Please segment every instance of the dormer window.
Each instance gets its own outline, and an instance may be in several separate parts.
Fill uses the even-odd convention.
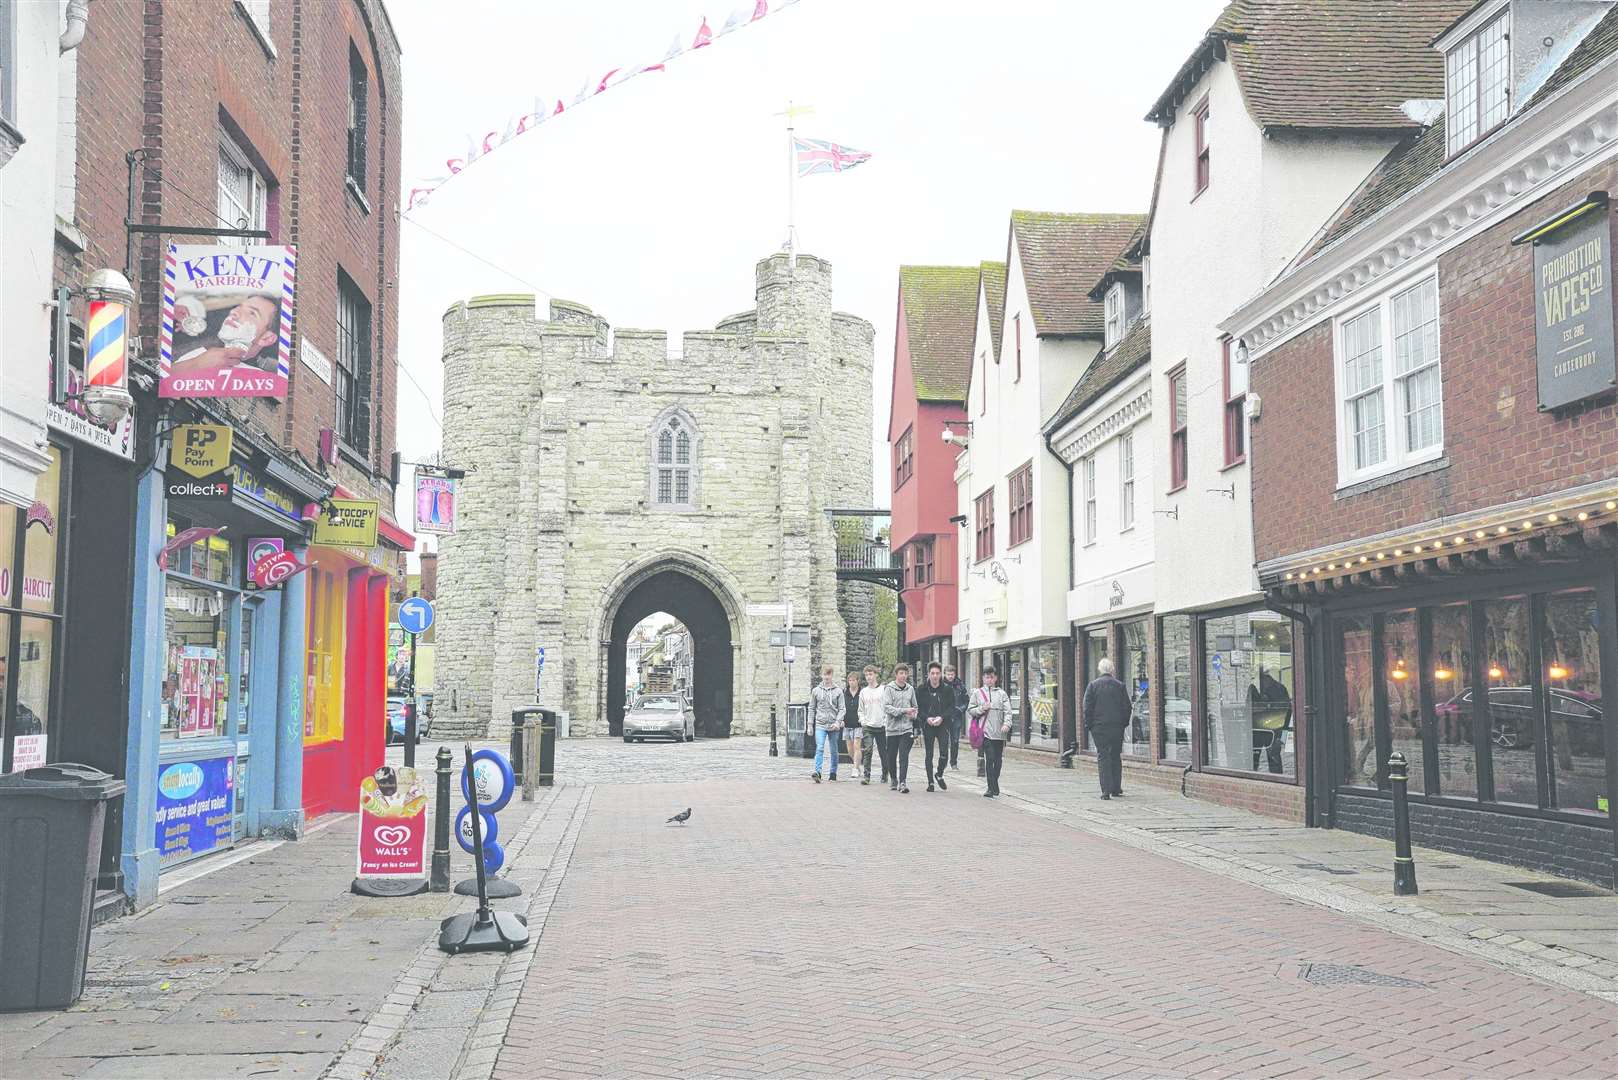
[[[1452,157],[1467,149],[1505,121],[1510,113],[1510,71],[1509,6],[1476,31],[1452,46],[1446,55],[1446,93],[1447,155]]]
[[[1115,347],[1125,334],[1125,297],[1123,284],[1115,282],[1107,290],[1104,300],[1105,323],[1104,349],[1109,350]]]
[[[1142,255],[1142,315],[1150,314],[1151,306],[1151,261],[1149,255]]]

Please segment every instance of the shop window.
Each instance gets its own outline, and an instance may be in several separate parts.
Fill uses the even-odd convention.
[[[18,770],[44,764],[55,757],[50,741],[55,735],[55,660],[58,650],[63,595],[58,587],[63,546],[60,495],[65,482],[62,452],[54,446],[49,449],[50,465],[35,480],[35,500],[26,510],[0,505],[0,769]]]
[[[1027,743],[1035,747],[1052,750],[1058,749],[1060,736],[1060,705],[1061,644],[1057,642],[1048,642],[1030,647],[1028,677],[1029,714]]]
[[[1550,724],[1550,740],[1547,752],[1554,783],[1552,805],[1566,811],[1606,816],[1607,790],[1607,766],[1603,734],[1604,718],[1596,593],[1590,589],[1578,589],[1552,594],[1545,599],[1542,640],[1543,664],[1541,671]]]
[[[161,739],[169,740],[223,736],[234,729],[229,723],[231,690],[228,666],[228,605],[224,592],[170,574],[166,580],[164,609],[166,665],[162,690]]]
[[[1388,613],[1383,619],[1382,646],[1382,675],[1388,719],[1389,755],[1395,750],[1403,754],[1407,763],[1409,793],[1425,792],[1425,761],[1422,718],[1421,685],[1416,613],[1412,610]]]
[[[1529,638],[1529,602],[1525,596],[1484,602],[1484,638],[1480,660],[1484,666],[1494,794],[1497,801],[1533,806],[1540,805],[1535,745],[1540,733]]]
[[[304,736],[306,744],[342,739],[343,735],[343,668],[346,625],[346,573],[317,568],[310,571],[307,592],[308,616],[305,685],[305,713]]]
[[[1203,622],[1203,696],[1205,720],[1204,764],[1211,767],[1296,777],[1292,698],[1294,686],[1291,625],[1288,618],[1264,610],[1209,618]]]
[[[1372,653],[1372,616],[1340,618],[1336,625],[1337,647],[1342,666],[1342,681],[1340,685],[1343,747],[1343,784],[1350,786],[1385,786],[1382,764],[1377,758]]]
[[[1110,644],[1108,628],[1104,626],[1089,629],[1084,634],[1082,646],[1083,650],[1084,677],[1083,682],[1086,687],[1099,676],[1099,663],[1110,655]],[[1091,736],[1089,718],[1084,716],[1084,750],[1095,753],[1096,747]]]
[[[1161,739],[1160,756],[1162,760],[1190,764],[1193,760],[1192,701],[1192,650],[1193,618],[1188,615],[1171,615],[1161,618],[1159,625],[1161,646],[1160,673],[1163,689],[1162,694]]]
[[[1023,653],[1021,649],[1015,649],[1006,654],[1003,669],[1004,676],[1003,685],[1007,692],[1009,700],[1010,715],[1013,725],[1012,739],[1020,737],[1023,742],[1027,742],[1027,733],[1024,715],[1022,694],[1024,685]]]
[[[1120,651],[1117,662],[1117,676],[1124,684],[1131,697],[1131,719],[1123,734],[1122,754],[1144,758],[1149,756],[1150,743],[1149,722],[1149,695],[1148,620],[1140,619],[1119,624]]]
[[[1434,754],[1437,762],[1438,794],[1448,797],[1478,798],[1477,764],[1472,702],[1473,671],[1469,604],[1460,603],[1436,607],[1431,613]]]

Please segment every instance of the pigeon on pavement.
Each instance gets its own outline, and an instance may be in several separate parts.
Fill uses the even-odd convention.
[[[683,824],[690,819],[692,812],[691,807],[684,810],[669,818],[666,823],[678,823]]]

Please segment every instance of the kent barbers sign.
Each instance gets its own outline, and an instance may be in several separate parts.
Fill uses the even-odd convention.
[[[1599,193],[1516,239],[1533,241],[1536,308],[1536,337],[1540,410],[1558,409],[1612,390],[1618,383],[1614,352],[1614,300],[1612,288],[1611,216],[1605,193]]]
[[[294,253],[290,246],[262,245],[248,247],[169,245],[165,261],[163,319],[159,361],[159,395],[168,398],[284,397],[287,392],[294,307]]]

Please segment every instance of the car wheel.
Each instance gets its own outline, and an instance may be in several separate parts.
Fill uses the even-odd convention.
[[[627,744],[633,742],[633,740],[630,736],[626,735],[623,738],[623,742]]]
[[[1521,734],[1516,727],[1508,723],[1497,723],[1492,730],[1491,737],[1495,745],[1504,749],[1511,749],[1518,748],[1522,743]]]

